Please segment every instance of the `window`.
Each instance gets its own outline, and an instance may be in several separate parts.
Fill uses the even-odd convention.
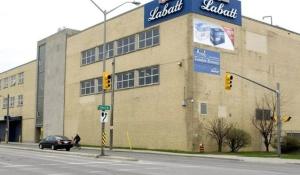
[[[2,87],[2,80],[0,78],[0,91]]]
[[[200,107],[199,105],[200,109],[200,114],[203,115],[207,115],[208,114],[207,109],[207,103],[200,103]]]
[[[155,84],[159,83],[159,70],[158,66],[153,66],[155,67],[150,67],[142,69],[139,70],[139,85],[141,86]]]
[[[82,52],[82,58],[81,63],[82,65],[86,65],[91,64],[95,62],[95,48],[93,48]]]
[[[129,52],[131,52],[135,50],[135,35],[134,35],[118,40],[117,43],[117,54],[120,55],[125,54]]]
[[[85,95],[92,94],[95,92],[95,83],[94,79],[90,80],[89,80],[81,82],[81,95]]]
[[[114,56],[114,43],[113,41],[106,44],[106,58],[110,58]],[[103,60],[104,56],[103,45],[99,46],[99,60]]]
[[[256,120],[271,120],[271,110],[267,109],[256,109]]]
[[[8,88],[8,78],[4,78],[4,87],[2,88]]]
[[[8,99],[7,101],[8,98],[4,98],[3,101],[3,108],[7,108],[7,103]]]
[[[24,82],[24,72],[20,73],[18,75],[18,84],[23,84]]]
[[[10,86],[15,86],[16,84],[16,75],[12,76],[10,78]]]
[[[102,90],[103,87],[102,82],[102,77],[97,79],[98,81],[98,85],[97,92],[102,92],[103,88]]]
[[[131,72],[122,73],[118,74],[117,77],[117,89],[121,89],[134,87],[134,71],[129,71]]]
[[[151,46],[159,44],[159,28],[153,28],[155,29],[151,29],[147,31],[139,33],[139,48],[151,47]]]
[[[18,98],[18,106],[23,106],[23,95],[19,95]]]
[[[10,97],[10,99],[9,103],[10,107],[14,107],[15,101],[15,97]]]

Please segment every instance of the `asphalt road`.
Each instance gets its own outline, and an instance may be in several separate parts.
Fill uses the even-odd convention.
[[[300,175],[300,165],[292,164],[272,164],[252,163],[230,160],[204,158],[186,157],[165,155],[139,154],[132,155],[140,160],[136,161],[132,161],[117,159],[81,157],[77,156],[45,152],[40,152],[14,149],[4,148],[0,148],[0,175],[83,175],[88,174],[111,175]]]

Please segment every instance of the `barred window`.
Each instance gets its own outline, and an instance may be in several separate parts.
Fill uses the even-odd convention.
[[[16,75],[14,75],[10,77],[10,86],[15,86],[16,84]]]
[[[117,53],[118,55],[125,54],[129,52],[131,52],[135,50],[135,35],[134,35],[118,40],[117,43]]]
[[[15,101],[15,97],[10,97],[10,102],[9,100],[10,105],[9,103],[10,107],[14,107]]]
[[[102,92],[103,90],[102,77],[101,77],[97,79],[98,81],[98,85],[97,92]]]
[[[200,109],[200,114],[203,115],[207,115],[208,114],[207,109],[207,103],[200,103],[200,107],[199,105]]]
[[[3,101],[3,108],[7,108],[8,98],[4,98]]]
[[[18,106],[23,106],[23,95],[18,95]]]
[[[147,31],[139,33],[139,48],[151,47],[151,46],[159,44],[160,40],[159,42],[159,36],[160,36],[159,32],[159,28],[153,28],[155,29],[151,29]]]
[[[134,87],[134,71],[129,71],[131,72],[122,73],[118,74],[117,77],[117,89],[121,89]]]
[[[93,94],[95,91],[95,82],[93,78],[92,80],[88,80],[84,81],[81,82],[81,95],[86,95]]]
[[[18,84],[23,84],[24,82],[24,72],[20,73],[18,75]]]
[[[114,42],[112,41],[113,42],[106,43],[106,58],[110,58],[114,56]],[[99,47],[99,60],[103,60],[104,56],[104,54],[103,45],[102,45],[100,46]]]
[[[4,87],[2,88],[8,88],[8,78],[4,78]]]
[[[155,67],[150,67],[142,69],[139,70],[139,85],[141,86],[155,84],[159,83],[159,67],[157,66],[153,66]]]
[[[271,110],[267,109],[256,109],[256,120],[271,120]]]
[[[95,48],[93,48],[82,52],[82,58],[81,63],[82,65],[86,65],[91,64],[95,62]]]

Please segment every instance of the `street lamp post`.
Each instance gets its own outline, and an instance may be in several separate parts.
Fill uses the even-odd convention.
[[[93,0],[89,0],[103,13],[104,17],[104,21],[103,24],[104,28],[103,37],[103,54],[104,52],[103,60],[102,65],[103,63],[102,71],[105,72],[106,68],[106,55],[107,57],[106,48],[106,27],[107,15],[120,7],[128,3],[130,3],[136,5],[140,5],[140,2],[132,1],[128,1],[123,3],[108,11],[104,10],[97,5]],[[113,61],[112,68],[113,72],[112,73],[112,89],[111,100],[111,109],[110,128],[110,149],[112,149],[113,137],[113,117],[114,93],[114,85],[115,67],[115,57],[113,57]],[[105,132],[105,124],[106,123],[102,122],[101,130],[101,134],[102,138]],[[102,97],[102,105],[105,105],[105,91],[103,88]],[[104,156],[104,147],[105,145],[102,141],[101,150],[101,156]]]
[[[271,25],[273,25],[273,21],[272,16],[263,16],[263,20],[266,18],[270,18]]]
[[[6,121],[6,127],[5,138],[5,142],[8,143],[9,141],[9,118],[10,120],[9,113],[9,100],[10,102],[9,98],[10,100],[10,96],[8,93],[7,97],[6,106],[7,111],[5,119]],[[2,96],[0,95],[0,97],[4,97]]]

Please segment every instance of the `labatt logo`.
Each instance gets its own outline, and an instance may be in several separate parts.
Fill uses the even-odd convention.
[[[159,3],[162,4],[166,3],[166,2],[170,0],[158,0]]]
[[[147,21],[152,21],[158,19],[159,19],[172,14],[181,11],[183,8],[183,4],[184,6],[183,0],[177,0],[176,3],[171,3],[173,4],[167,2],[171,0],[160,0],[157,2],[165,4],[164,5],[161,9],[161,5],[160,7],[156,7],[154,10],[150,11],[149,17],[150,16]]]
[[[229,3],[229,0],[217,0],[221,3],[219,5],[215,4],[214,0],[203,0],[203,4],[201,5],[201,9],[218,14],[234,19],[238,17],[238,10],[233,8],[231,9],[225,9],[225,4],[221,2],[224,2]]]

